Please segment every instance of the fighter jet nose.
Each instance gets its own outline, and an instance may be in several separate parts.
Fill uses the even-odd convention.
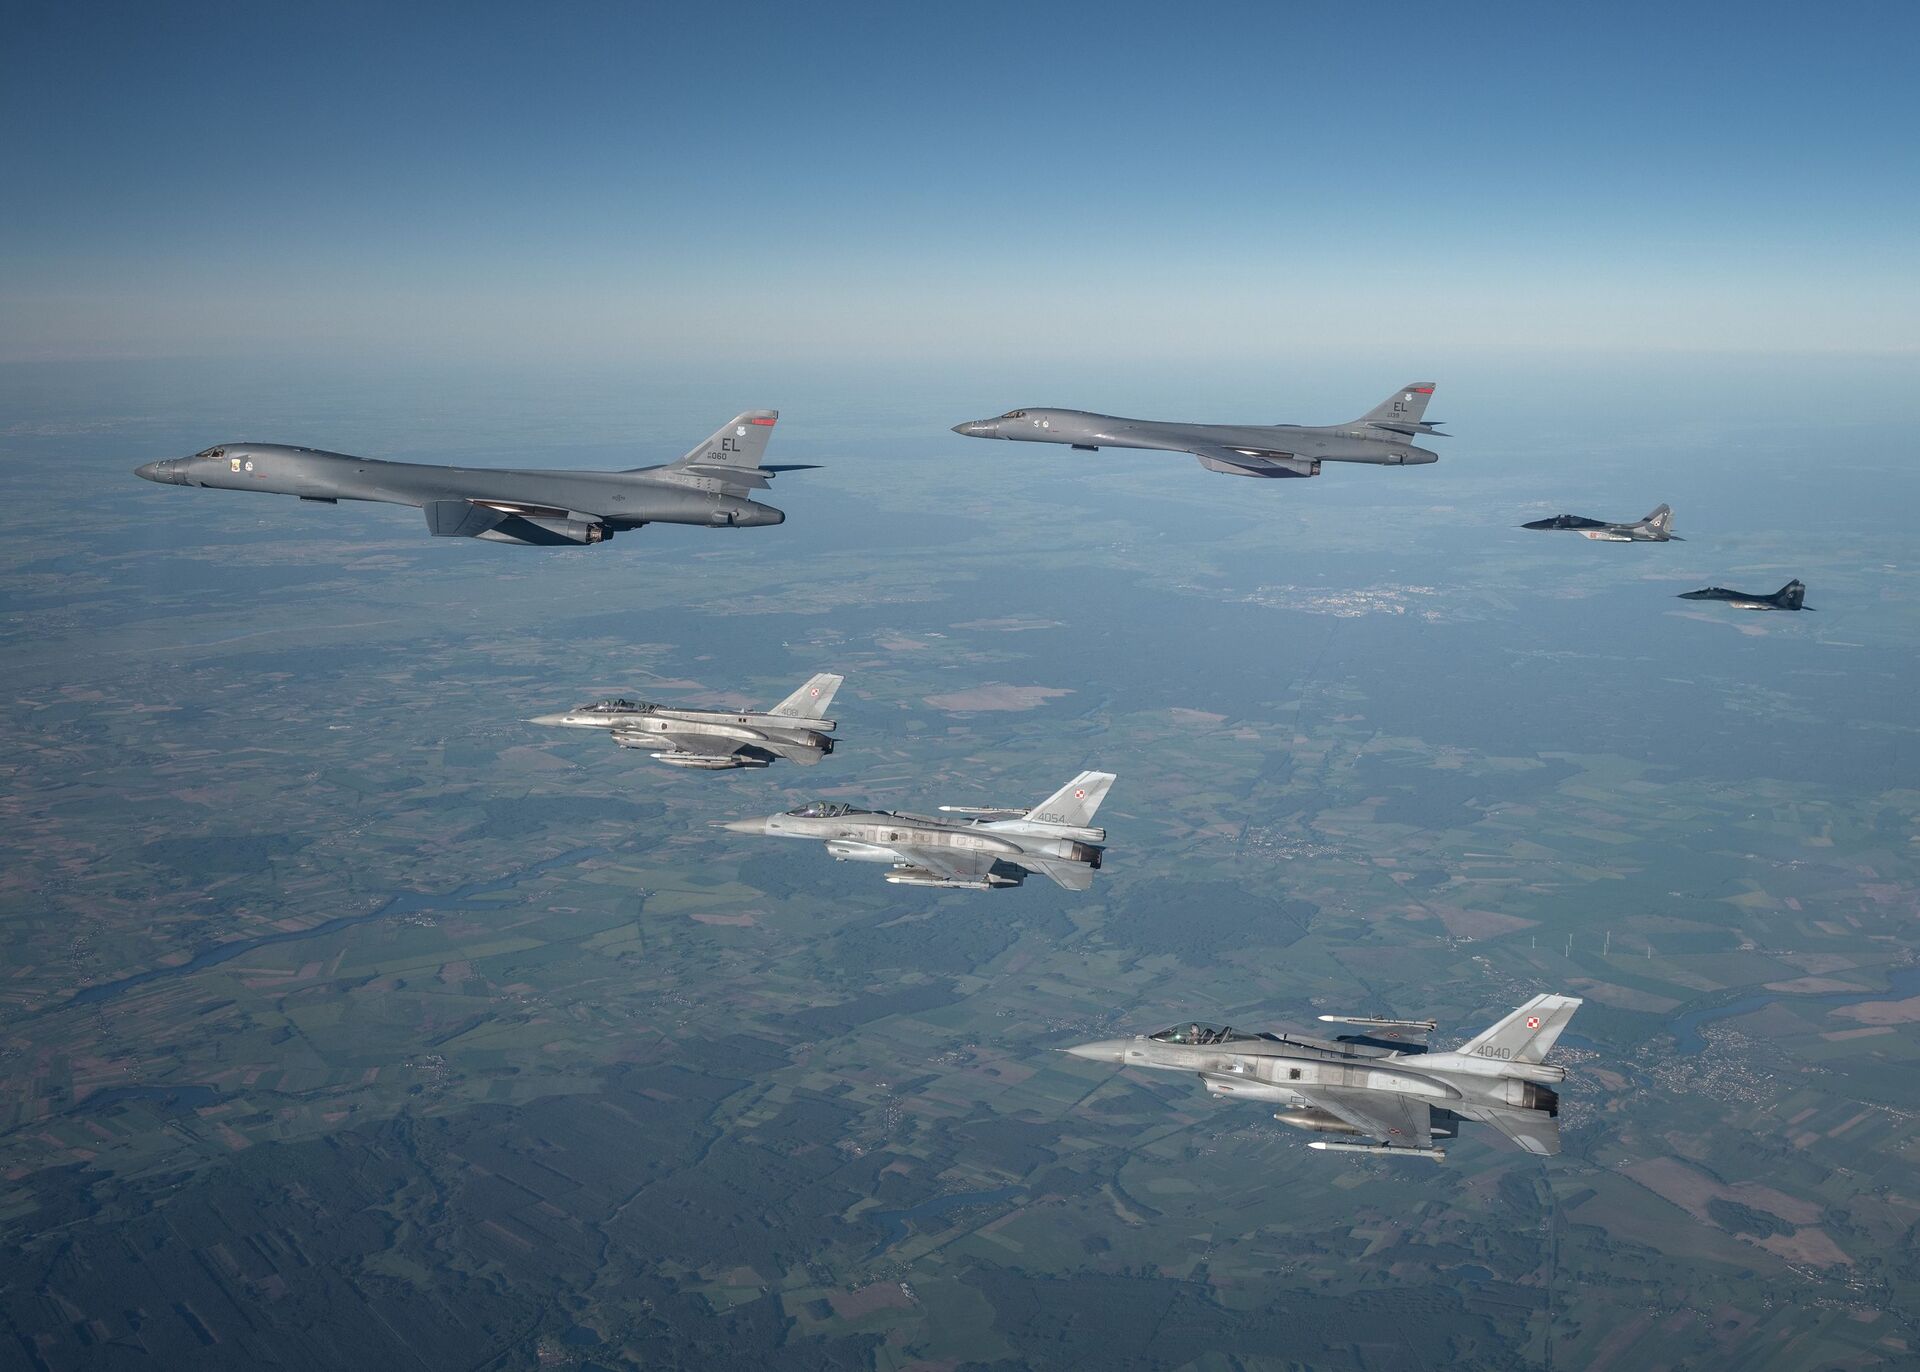
[[[1127,1044],[1127,1040],[1105,1040],[1073,1045],[1060,1050],[1077,1057],[1093,1061],[1119,1063],[1124,1061]]]
[[[711,821],[711,826],[735,833],[754,835],[764,835],[766,831],[766,820],[757,818],[731,821]]]
[[[564,726],[568,723],[568,715],[563,714],[550,714],[530,718],[527,722],[531,724],[553,727]]]

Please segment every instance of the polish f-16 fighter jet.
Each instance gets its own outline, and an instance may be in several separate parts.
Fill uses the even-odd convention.
[[[1626,542],[1635,541],[1685,541],[1672,533],[1673,510],[1663,503],[1641,520],[1631,523],[1610,523],[1576,515],[1566,514],[1525,523],[1520,527],[1531,530],[1574,530],[1589,540]]]
[[[1696,600],[1725,602],[1741,609],[1765,611],[1797,611],[1811,608],[1804,605],[1805,585],[1795,578],[1771,595],[1740,592],[1715,586],[1680,594],[1677,598]]]
[[[1129,419],[1067,409],[1017,409],[992,419],[960,423],[952,431],[963,436],[1061,444],[1090,451],[1105,447],[1191,452],[1210,471],[1247,477],[1282,478],[1318,476],[1324,461],[1392,465],[1431,464],[1439,459],[1436,453],[1411,444],[1417,436],[1447,437],[1423,417],[1435,383],[1418,381],[1403,388],[1349,424],[1318,427],[1293,425],[1239,426]]]
[[[952,818],[859,809],[842,803],[816,802],[767,818],[716,822],[716,826],[736,833],[822,840],[835,860],[888,864],[884,879],[895,884],[977,890],[1021,885],[1028,873],[1041,873],[1068,890],[1087,890],[1102,861],[1106,832],[1090,824],[1116,776],[1087,770],[1032,809],[953,806],[938,807]]]
[[[1080,1044],[1061,1050],[1085,1059],[1127,1066],[1197,1073],[1209,1092],[1218,1097],[1282,1105],[1274,1118],[1295,1128],[1350,1138],[1311,1142],[1312,1149],[1443,1159],[1432,1140],[1454,1136],[1463,1119],[1490,1125],[1528,1153],[1546,1157],[1559,1153],[1558,1096],[1551,1086],[1565,1079],[1566,1068],[1542,1061],[1583,1001],[1574,997],[1543,993],[1452,1052],[1432,1052],[1424,1041],[1434,1022],[1323,1014],[1320,1020],[1361,1029],[1330,1040],[1291,1034],[1253,1033],[1202,1023],[1181,1024],[1154,1034]]]
[[[779,757],[810,766],[833,751],[835,722],[824,717],[844,677],[825,673],[817,675],[765,713],[688,709],[623,698],[603,699],[562,713],[539,716],[528,722],[543,725],[607,730],[620,747],[646,749],[655,760],[676,767],[705,770],[766,767]]]
[[[430,534],[536,546],[592,545],[652,522],[731,528],[782,524],[784,512],[748,498],[748,491],[766,489],[777,472],[808,469],[805,465],[766,466],[760,460],[777,419],[777,410],[743,412],[675,463],[613,472],[448,467],[385,461],[280,444],[230,443],[188,457],[151,462],[136,469],[136,475],[156,483],[275,493],[330,505],[342,500],[394,503],[422,508]]]

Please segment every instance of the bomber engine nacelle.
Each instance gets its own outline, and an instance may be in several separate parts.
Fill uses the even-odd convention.
[[[476,535],[481,539],[527,546],[576,546],[597,544],[612,538],[613,531],[604,523],[570,518],[513,515],[504,519],[496,526]]]

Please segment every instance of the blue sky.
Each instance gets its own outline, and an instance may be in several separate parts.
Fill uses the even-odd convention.
[[[252,355],[462,357],[974,359],[1050,355],[1141,359],[1558,349],[1911,353],[1917,346],[1920,98],[1910,74],[1920,8],[1907,5],[652,5],[16,5],[0,60],[0,358]]]

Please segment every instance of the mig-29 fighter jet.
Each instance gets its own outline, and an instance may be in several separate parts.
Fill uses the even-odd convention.
[[[422,508],[430,534],[538,546],[592,545],[652,522],[727,527],[778,525],[784,512],[748,498],[748,491],[766,489],[775,474],[807,466],[764,466],[760,460],[777,419],[777,410],[744,411],[677,462],[616,472],[449,467],[385,461],[278,444],[232,443],[210,448],[192,457],[155,461],[136,468],[136,475],[157,483],[276,493],[331,505],[341,500],[393,503]]]
[[[1811,608],[1804,605],[1805,585],[1796,578],[1771,595],[1739,592],[1715,586],[1681,594],[1676,598],[1725,602],[1741,609],[1765,611],[1798,611]]]
[[[1566,1069],[1542,1061],[1583,1001],[1575,997],[1542,993],[1453,1052],[1432,1052],[1424,1041],[1434,1022],[1322,1014],[1320,1020],[1360,1028],[1331,1040],[1289,1034],[1251,1033],[1200,1023],[1181,1024],[1154,1034],[1080,1044],[1060,1050],[1090,1060],[1126,1066],[1197,1073],[1212,1095],[1284,1106],[1274,1119],[1307,1131],[1371,1139],[1375,1142],[1314,1141],[1314,1149],[1443,1159],[1433,1139],[1454,1136],[1462,1119],[1490,1125],[1528,1153],[1549,1157],[1559,1152],[1558,1097],[1551,1086],[1565,1079]]]
[[[1106,831],[1090,824],[1116,776],[1087,770],[1032,809],[942,806],[942,812],[967,818],[949,818],[860,809],[845,804],[816,802],[762,819],[716,822],[716,826],[737,833],[823,840],[829,854],[838,860],[889,864],[884,879],[895,884],[976,890],[1020,885],[1029,872],[1044,874],[1066,890],[1087,890],[1102,861]]]
[[[825,673],[816,675],[765,713],[689,709],[621,698],[603,699],[562,713],[539,716],[528,722],[543,725],[607,730],[620,747],[652,750],[649,756],[670,766],[703,770],[766,767],[779,757],[811,766],[833,750],[835,722],[824,717],[844,677]]]
[[[1525,523],[1520,527],[1531,530],[1573,530],[1589,540],[1625,542],[1634,541],[1686,541],[1671,533],[1673,514],[1671,507],[1663,503],[1641,520],[1631,523],[1613,523],[1567,514]]]
[[[1127,419],[1070,409],[1017,409],[993,419],[960,423],[952,431],[963,436],[1061,444],[1088,451],[1109,447],[1189,452],[1209,471],[1248,477],[1282,478],[1318,476],[1323,461],[1392,465],[1431,464],[1439,459],[1436,453],[1413,445],[1412,438],[1445,435],[1423,417],[1435,383],[1419,381],[1401,389],[1352,423],[1319,427],[1291,425],[1242,426]]]

